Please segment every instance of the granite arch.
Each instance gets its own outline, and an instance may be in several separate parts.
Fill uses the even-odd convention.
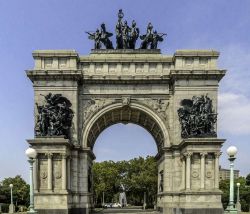
[[[86,121],[86,125],[83,131],[82,136],[82,147],[88,147],[93,148],[95,141],[101,132],[108,127],[115,124],[120,122],[123,123],[133,123],[143,127],[152,135],[157,145],[158,153],[161,153],[163,148],[170,145],[170,140],[168,131],[166,126],[164,122],[158,114],[148,107],[142,104],[134,102],[127,106],[124,106],[121,102],[117,102],[109,105],[105,107],[101,110],[96,113],[89,121]]]

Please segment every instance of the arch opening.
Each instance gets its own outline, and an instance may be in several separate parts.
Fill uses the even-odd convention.
[[[96,162],[112,160],[113,161],[117,161],[130,160],[136,157],[141,157],[145,158],[148,156],[155,156],[157,153],[157,147],[154,139],[148,131],[142,127],[135,124],[130,123],[126,124],[119,123],[111,126],[105,129],[98,137],[93,148],[93,152],[96,157]]]
[[[152,136],[154,139],[157,146],[157,150],[160,154],[164,145],[164,139],[165,137],[163,132],[162,129],[159,124],[153,117],[153,116],[137,108],[133,108],[128,106],[124,107],[121,106],[105,112],[98,117],[93,123],[89,130],[87,137],[87,146],[91,148],[93,150],[94,145],[99,135],[101,134],[103,130],[115,124],[121,123],[125,124],[132,123],[140,126],[147,130]]]

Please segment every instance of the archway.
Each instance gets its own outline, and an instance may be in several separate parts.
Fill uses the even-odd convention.
[[[160,117],[154,112],[149,108],[137,103],[127,103],[125,104],[120,102],[118,103],[112,104],[105,107],[100,111],[96,113],[93,113],[93,117],[87,122],[86,128],[83,133],[84,140],[83,141],[83,145],[90,149],[93,153],[93,148],[96,142],[96,140],[102,131],[111,126],[118,123],[122,123],[124,124],[131,123],[136,124],[142,127],[150,133],[154,140],[156,144],[157,148],[157,153],[156,157],[159,161],[163,151],[164,146],[170,142],[166,143],[168,139],[168,135],[167,130],[164,123]],[[158,167],[158,171],[157,175],[158,177],[157,192],[163,191],[163,178],[162,174],[164,169],[163,162],[162,160],[157,162]],[[88,159],[87,167],[92,168],[93,163],[91,159]],[[92,177],[92,173],[88,175],[88,181]],[[88,199],[93,202],[93,198]],[[92,182],[88,184],[92,186]],[[158,188],[159,184],[161,186]]]
[[[190,128],[189,117],[204,122],[202,108],[188,110],[198,98],[204,103],[210,103],[209,115],[217,115],[217,94],[219,82],[225,74],[225,70],[219,69],[216,63],[219,53],[212,50],[177,50],[173,56],[162,55],[159,50],[126,50],[93,50],[89,56],[79,56],[77,52],[68,50],[35,51],[33,55],[35,62],[35,67],[27,71],[27,75],[33,83],[34,89],[34,99],[37,104],[35,111],[36,133],[35,137],[27,142],[38,152],[37,160],[34,169],[35,206],[39,213],[89,213],[92,203],[92,194],[89,183],[91,176],[91,169],[94,158],[93,148],[97,138],[104,129],[116,123],[135,123],[145,128],[153,137],[157,145],[158,175],[158,190],[157,207],[165,214],[172,214],[177,212],[190,213],[199,213],[212,212],[218,214],[222,214],[222,207],[218,182],[220,148],[225,140],[216,138],[216,120],[211,121],[213,125],[206,129],[197,126],[194,133]]]
[[[107,128],[101,133],[97,139],[93,149],[96,159],[93,164],[92,170],[93,174],[93,183],[94,207],[98,209],[104,205],[108,208],[115,207],[122,205],[127,208],[132,206],[140,211],[144,201],[144,195],[146,196],[145,201],[148,208],[153,209],[156,201],[157,187],[157,163],[155,156],[157,153],[157,148],[153,137],[143,128],[137,125],[130,123],[126,124],[118,123]]]
[[[156,143],[159,155],[161,153],[164,146],[170,145],[169,141],[169,137],[166,126],[160,117],[153,111],[149,108],[143,105],[135,103],[131,103],[128,105],[124,105],[120,102],[108,106],[104,108],[95,114],[87,123],[86,127],[83,132],[83,139],[82,143],[83,147],[88,147],[92,150],[95,142],[100,133],[106,128],[114,124],[121,123],[133,123],[138,125],[146,129],[153,137]]]

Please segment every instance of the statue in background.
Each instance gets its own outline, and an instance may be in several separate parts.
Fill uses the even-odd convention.
[[[121,184],[120,187],[121,191],[122,191],[119,196],[119,202],[121,205],[121,207],[126,207],[127,205],[127,201],[126,197],[125,188],[123,184]]]

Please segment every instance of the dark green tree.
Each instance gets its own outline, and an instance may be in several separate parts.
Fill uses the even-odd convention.
[[[9,185],[12,184],[13,184],[13,202],[17,205],[23,205],[28,206],[29,204],[29,185],[22,179],[20,175],[17,175],[17,176],[13,178],[9,177],[10,178],[5,178],[2,182],[1,181],[2,185],[0,188],[1,202],[4,203],[10,203],[10,189]]]
[[[141,157],[137,158],[127,161],[120,161],[116,162],[110,161],[105,161],[100,163],[96,163],[93,165],[94,185],[95,200],[96,204],[100,204],[102,201],[102,197],[103,191],[105,194],[105,202],[118,201],[119,197],[119,192],[121,192],[121,183],[125,187],[127,199],[128,203],[135,205],[142,205],[144,192],[146,192],[147,196],[147,204],[152,207],[156,199],[157,189],[157,164],[155,158],[149,156],[145,159]]]
[[[246,185],[249,186],[250,186],[250,174],[248,174],[246,178]]]
[[[236,178],[234,188],[235,186],[234,193],[234,200],[236,203],[237,191],[236,183],[240,183],[240,190],[239,188],[240,194],[240,200],[242,211],[248,212],[249,211],[250,197],[250,187],[246,185],[246,178],[242,177],[241,177],[237,179]],[[227,207],[229,200],[230,182],[230,180],[228,179],[226,180],[221,180],[220,183],[220,188],[222,191],[222,201],[224,209]]]

